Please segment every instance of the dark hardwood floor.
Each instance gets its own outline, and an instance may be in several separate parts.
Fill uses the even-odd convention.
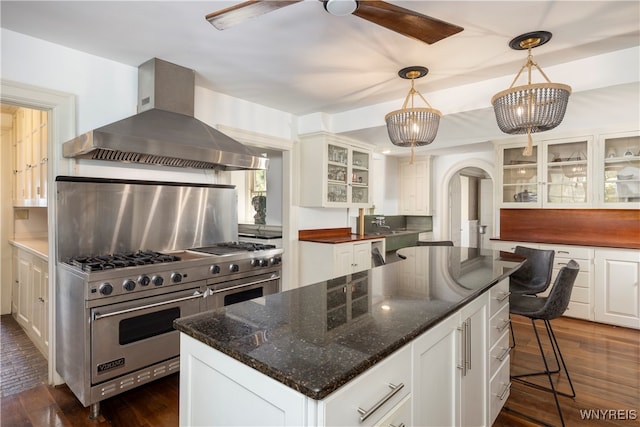
[[[560,397],[567,426],[640,426],[640,331],[565,318],[560,318],[552,322],[577,393],[576,399]],[[82,407],[66,386],[56,387],[41,385],[31,390],[2,399],[0,424],[4,427],[35,426],[74,426],[174,427],[178,425],[179,373],[106,400],[102,403],[101,417],[96,420],[88,419],[89,409]],[[560,425],[551,394],[513,382],[507,406],[540,419],[550,424]],[[514,316],[513,323],[517,344],[512,354],[512,371],[516,373],[541,366],[534,335],[528,320]],[[531,426],[535,424],[504,410],[499,416],[494,426]],[[607,411],[606,419],[600,414],[600,420],[582,420],[580,410]],[[567,384],[562,377],[557,383],[563,390]]]

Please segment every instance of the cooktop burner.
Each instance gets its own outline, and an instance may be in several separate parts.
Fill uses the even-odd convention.
[[[108,254],[110,255],[88,256],[82,256],[71,258],[68,263],[89,272],[136,266],[180,261],[180,257],[153,251],[137,251],[139,252]]]
[[[196,248],[190,250],[217,255],[221,255],[248,251],[250,252],[266,250],[277,248],[275,245],[245,242],[223,242],[211,246]]]

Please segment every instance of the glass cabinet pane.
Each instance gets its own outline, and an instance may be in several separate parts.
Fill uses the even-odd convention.
[[[524,203],[537,203],[537,184],[538,180],[537,173],[537,153],[538,147],[534,145],[532,156],[523,156],[523,147],[509,148],[503,150],[503,202],[507,203],[511,202]]]
[[[330,144],[327,144],[328,156],[328,161],[331,162],[340,164],[346,166],[348,161],[348,150],[347,148],[334,145]]]
[[[586,141],[566,142],[547,145],[547,151],[546,202],[551,203],[567,204],[576,203],[587,203],[588,185],[588,142]]]
[[[327,187],[327,198],[329,202],[338,202],[347,203],[347,184],[341,185],[342,184],[329,183]]]
[[[604,165],[604,203],[636,203],[640,202],[640,136],[628,136],[624,137],[608,138],[604,140],[604,152],[605,156]]]

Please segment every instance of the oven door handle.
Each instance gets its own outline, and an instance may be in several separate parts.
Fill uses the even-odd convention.
[[[241,284],[217,290],[211,290],[209,291],[209,295],[211,295],[219,293],[242,288],[252,286],[258,284],[272,281],[281,279],[279,275],[275,275],[269,278]]]
[[[110,317],[133,312],[139,311],[147,309],[175,303],[204,297],[202,293],[196,290],[193,295],[185,297],[175,299],[137,307],[117,311],[105,314],[101,314],[96,311],[93,316],[93,320],[97,320]]]

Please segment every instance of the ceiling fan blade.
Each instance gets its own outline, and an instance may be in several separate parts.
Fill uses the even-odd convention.
[[[219,30],[224,30],[234,25],[239,24],[249,19],[298,2],[303,0],[284,1],[274,0],[250,0],[238,4],[206,15],[205,19]]]
[[[379,25],[403,35],[431,44],[462,31],[462,27],[439,20],[383,1],[376,0],[358,1],[358,7],[352,14]]]

